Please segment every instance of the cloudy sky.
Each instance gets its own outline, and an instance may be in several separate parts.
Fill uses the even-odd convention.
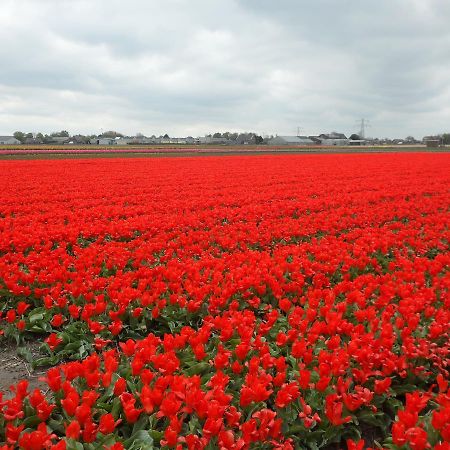
[[[199,136],[212,131],[254,131],[264,134],[295,134],[299,126],[303,135],[336,130],[348,134],[358,131],[357,120],[363,117],[371,121],[366,135],[381,137],[416,137],[450,130],[450,0],[80,0],[0,0],[0,134],[11,134],[14,130],[51,132],[62,129],[89,134],[112,129],[128,134],[137,133]]]

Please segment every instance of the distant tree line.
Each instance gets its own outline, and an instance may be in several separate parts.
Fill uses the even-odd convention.
[[[222,138],[231,141],[238,141],[242,140],[256,144],[260,144],[264,142],[264,138],[256,133],[252,132],[243,133],[231,132],[225,132],[223,133],[217,132],[206,136],[218,139]]]
[[[110,138],[123,137],[124,135],[118,132],[114,131],[107,131],[99,135],[83,135],[79,134],[71,136],[67,130],[60,130],[62,131],[55,132],[48,134],[44,134],[40,132],[36,133],[17,131],[13,133],[13,136],[23,144],[26,143],[39,143],[48,144],[53,143],[57,140],[61,138],[73,139],[77,143],[89,143],[91,139],[101,137]]]
[[[26,143],[28,141],[35,141],[45,143],[50,143],[54,141],[54,138],[68,138],[71,136],[67,130],[63,130],[58,132],[54,132],[50,134],[44,134],[40,132],[36,133],[32,133],[30,132],[26,133],[21,131],[14,132],[13,136],[22,143]]]
[[[113,130],[105,131],[98,135],[84,135],[80,134],[72,135],[66,130],[62,130],[48,134],[18,131],[14,132],[13,136],[23,144],[51,144],[57,142],[61,142],[62,138],[70,139],[74,144],[86,144],[95,139],[102,138],[108,138],[112,139],[124,137],[124,134]],[[263,138],[259,134],[252,132],[239,133],[226,131],[228,132],[217,132],[205,135],[206,138],[227,140],[230,143],[241,144],[245,143],[250,144],[260,144],[264,143],[273,136]],[[386,138],[382,141],[396,142],[401,140],[407,143],[415,143],[419,142],[413,136],[409,136],[404,139],[390,139]],[[450,145],[450,133],[443,133],[438,136],[444,145]],[[359,140],[362,138],[356,133],[350,136],[349,140]],[[170,139],[169,135],[166,133],[159,138]],[[146,137],[141,133],[137,133],[135,137],[142,138]],[[380,141],[378,138],[373,141]]]
[[[40,132],[36,133],[17,131],[13,133],[14,137],[22,143],[41,143],[46,144],[53,143],[61,138],[73,139],[77,143],[88,143],[91,139],[104,138],[109,138],[113,139],[117,138],[124,137],[122,133],[112,130],[104,132],[98,135],[83,135],[79,134],[71,136],[67,130],[62,130],[48,134],[44,134]],[[218,139],[224,139],[233,142],[238,142],[243,141],[258,144],[263,143],[264,141],[263,137],[253,132],[244,133],[230,132],[214,132],[216,133],[206,135],[206,137]],[[171,137],[166,133],[160,136],[165,139],[169,139]],[[137,133],[136,137],[144,137],[143,133]]]
[[[56,132],[49,135],[41,133],[34,134],[30,132],[26,133],[21,131],[17,131],[13,133],[14,137],[22,143],[24,143],[28,140],[36,139],[37,140],[44,142],[49,141],[50,143],[52,137],[69,137],[69,133],[65,130],[60,131],[62,132]]]

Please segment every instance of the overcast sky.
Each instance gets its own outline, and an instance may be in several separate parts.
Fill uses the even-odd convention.
[[[366,134],[378,137],[416,137],[450,130],[450,0],[93,0],[0,0],[0,134],[11,134],[14,130],[50,132],[65,129],[73,133],[95,134],[112,129],[133,135],[137,133],[199,136],[214,131],[254,131],[264,134],[295,134],[300,126],[302,134],[338,131],[348,134],[358,131],[357,120],[364,117],[372,123]]]

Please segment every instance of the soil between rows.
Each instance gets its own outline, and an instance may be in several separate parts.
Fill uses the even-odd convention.
[[[45,392],[48,387],[44,382],[38,379],[45,376],[46,372],[46,368],[33,369],[31,363],[18,355],[16,345],[2,341],[0,344],[0,392],[3,392],[4,398],[8,398],[14,395],[10,388],[11,386],[22,380],[26,380],[30,383],[28,389],[30,392],[37,388]],[[41,342],[35,341],[33,342],[26,342],[24,346],[30,353],[34,360],[43,356],[39,349]]]

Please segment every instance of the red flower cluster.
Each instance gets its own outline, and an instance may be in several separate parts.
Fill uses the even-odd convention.
[[[89,448],[174,448],[179,449],[320,448],[335,443],[354,449],[376,447],[376,443],[420,450],[428,448],[448,449],[450,445],[450,391],[448,386],[450,353],[449,201],[450,157],[446,154],[332,155],[49,161],[2,161],[0,166],[7,175],[0,180],[0,325],[5,338],[25,341],[39,335],[48,354],[41,363],[54,365],[44,378],[50,389],[46,395],[22,382],[0,398],[0,450],[10,450],[18,446],[26,450],[75,448],[77,441]]]

